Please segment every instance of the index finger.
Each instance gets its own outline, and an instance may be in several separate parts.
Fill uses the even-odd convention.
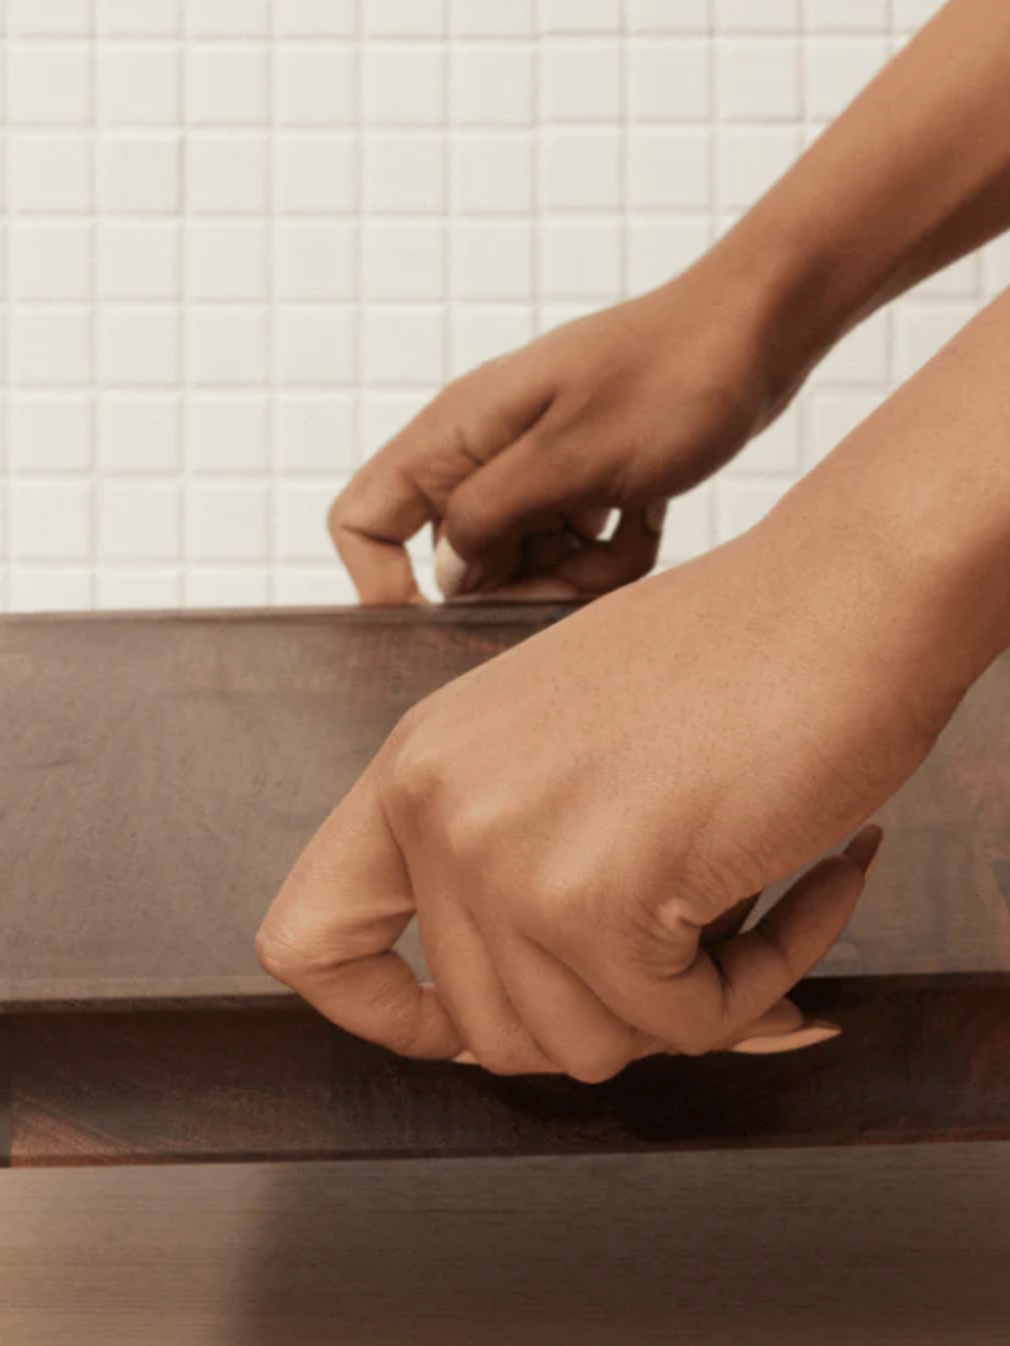
[[[369,770],[325,822],[302,855],[265,918],[257,940],[257,951],[266,970],[298,993],[332,1022],[355,1034],[407,1056],[442,1059],[456,1055],[465,1045],[432,987],[420,983],[412,968],[392,947],[414,915],[414,900],[406,865],[381,806]]]
[[[330,533],[364,603],[393,605],[424,603],[404,544],[427,523],[437,524],[444,515],[451,495],[465,480],[513,443],[543,414],[550,401],[550,389],[541,361],[528,361],[520,353],[487,363],[447,386],[360,469],[334,503],[329,516]]]

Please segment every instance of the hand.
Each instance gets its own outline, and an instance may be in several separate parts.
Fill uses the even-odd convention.
[[[880,836],[876,829],[862,832],[842,855],[819,861],[752,932],[700,947],[703,930],[763,887],[822,857],[879,807],[922,761],[960,697],[923,658],[909,603],[849,519],[834,529],[796,492],[756,530],[691,564],[610,595],[441,690],[412,711],[306,851],[263,925],[259,947],[265,966],[343,1027],[408,1055],[433,1058],[467,1054],[496,1072],[560,1069],[582,1080],[602,1080],[645,1051],[706,1052],[739,1042],[822,957],[846,925]],[[415,911],[434,986],[422,988],[391,947]]]
[[[509,597],[592,597],[649,572],[657,556],[666,500],[702,481],[729,459],[782,407],[788,393],[765,372],[763,297],[746,278],[722,263],[718,251],[660,290],[553,331],[514,353],[493,361],[452,383],[358,473],[332,507],[330,519],[334,540],[365,604],[422,602],[404,544],[427,523],[444,539],[437,555],[438,578],[445,595],[504,589]],[[610,541],[597,540],[611,509],[622,511],[619,526]]]

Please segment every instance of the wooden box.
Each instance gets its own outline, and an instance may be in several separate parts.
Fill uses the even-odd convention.
[[[3,867],[3,938],[0,942],[0,1162],[14,1166],[446,1156],[525,1156],[721,1147],[798,1146],[1010,1136],[1010,663],[997,664],[972,693],[927,765],[886,808],[887,843],[869,893],[845,937],[796,994],[800,1003],[843,1024],[843,1037],[813,1051],[775,1058],[733,1056],[643,1062],[606,1085],[588,1087],[562,1079],[500,1079],[461,1066],[407,1062],[348,1036],[306,1009],[258,969],[252,943],[259,920],[307,838],[360,773],[404,710],[435,687],[564,615],[563,609],[460,609],[4,620],[0,623],[0,853]]]

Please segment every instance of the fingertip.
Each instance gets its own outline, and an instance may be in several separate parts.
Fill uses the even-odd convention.
[[[862,871],[865,880],[868,876],[876,861],[884,836],[883,830],[879,825],[870,824],[863,827],[844,848],[843,855],[850,860]]]

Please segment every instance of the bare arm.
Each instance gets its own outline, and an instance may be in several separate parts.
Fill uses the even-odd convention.
[[[649,294],[569,325],[454,382],[358,474],[334,505],[331,522],[335,541],[366,603],[420,601],[404,543],[428,523],[440,532],[439,576],[446,592],[485,590],[535,597],[592,597],[648,573],[657,555],[664,502],[714,473],[787,405],[812,367],[841,336],[886,300],[1010,226],[1010,7],[990,0],[952,0],[725,239],[686,273]],[[622,523],[612,541],[595,540],[600,521],[611,507],[622,511]]]

